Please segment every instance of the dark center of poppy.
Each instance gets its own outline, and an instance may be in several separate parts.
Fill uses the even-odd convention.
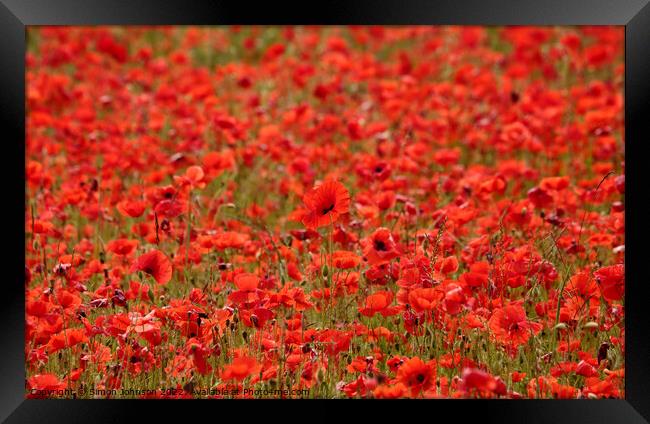
[[[385,243],[381,240],[375,240],[374,243],[375,250],[380,251],[386,251],[387,249]]]
[[[331,205],[326,208],[325,207],[322,211],[322,215],[325,215],[334,209],[335,205],[332,203]]]
[[[153,269],[150,267],[146,267],[143,269],[143,273],[144,272],[148,274],[153,274]]]
[[[169,199],[171,199],[173,197],[173,193],[171,192],[165,192],[164,194],[164,198]]]
[[[418,374],[416,378],[419,383],[423,383],[425,379],[425,376],[422,374]]]
[[[377,173],[381,173],[383,170],[383,166],[379,165],[375,167],[374,172]]]

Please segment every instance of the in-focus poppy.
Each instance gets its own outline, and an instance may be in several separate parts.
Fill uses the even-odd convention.
[[[303,200],[307,212],[302,216],[302,222],[308,229],[314,229],[334,223],[343,214],[348,213],[350,204],[350,196],[348,190],[339,181],[329,180],[314,188],[304,195]]]

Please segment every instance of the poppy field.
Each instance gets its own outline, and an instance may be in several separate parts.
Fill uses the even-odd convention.
[[[624,42],[623,27],[30,27],[27,36],[26,70],[25,335],[26,398],[621,398],[625,397]]]

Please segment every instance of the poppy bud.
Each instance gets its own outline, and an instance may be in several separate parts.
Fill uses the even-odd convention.
[[[609,345],[607,342],[603,342],[600,347],[598,351],[597,359],[599,363],[607,358],[607,353],[609,349]]]

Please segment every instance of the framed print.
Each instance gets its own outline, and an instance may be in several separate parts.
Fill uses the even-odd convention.
[[[251,5],[208,2],[2,1],[2,112],[5,134],[6,237],[9,275],[1,309],[4,321],[0,418],[9,422],[150,420],[201,412],[253,419],[271,417],[271,408],[303,418],[348,415],[322,402],[358,407],[364,416],[413,412],[439,420],[441,412],[462,421],[531,422],[649,422],[649,347],[645,269],[644,141],[650,139],[644,124],[649,97],[650,6],[644,1],[507,2],[503,1],[324,3],[315,12],[300,5]],[[262,409],[245,404],[264,400]]]

